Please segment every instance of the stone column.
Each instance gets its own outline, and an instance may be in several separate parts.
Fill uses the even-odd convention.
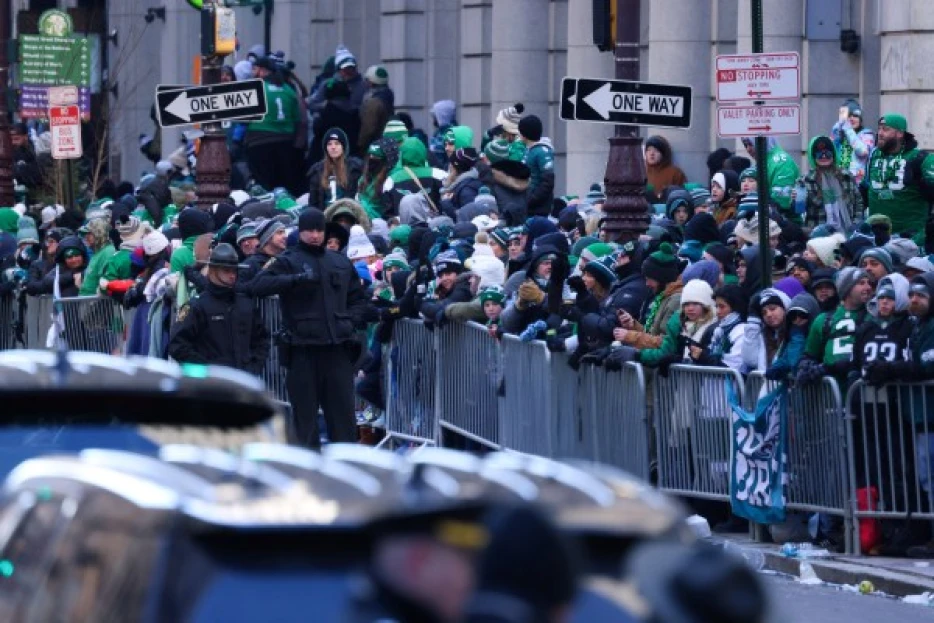
[[[493,116],[502,108],[521,102],[525,105],[525,114],[535,114],[543,120],[545,136],[550,135],[552,128],[548,127],[549,111],[548,48],[550,21],[548,3],[538,0],[495,0],[493,4],[491,110]]]
[[[427,33],[426,0],[380,0],[380,49],[383,63],[390,75],[390,84],[394,89],[396,110],[408,112],[413,115],[416,125],[420,125],[430,136],[432,132],[431,124],[425,124],[426,118],[423,113],[426,106],[430,106],[426,81],[426,59],[428,54]]]
[[[492,125],[495,112],[491,110],[492,36],[493,4],[492,0],[461,0],[459,25],[460,31],[459,87],[458,96],[460,122],[474,129],[478,149],[482,133]]]
[[[614,133],[614,125],[573,121],[563,122],[566,126],[566,165],[565,169],[566,189],[568,194],[585,195],[591,183],[602,182],[606,168],[609,149],[608,140]],[[568,4],[567,68],[566,73],[568,77],[583,78],[609,78],[614,76],[614,58],[612,52],[601,52],[594,46],[592,38],[592,6],[590,2],[573,1]]]
[[[916,137],[921,147],[934,149],[934,70],[934,65],[931,61],[934,56],[934,16],[929,3],[919,0],[885,0],[885,10],[882,14],[881,85],[881,115],[892,111],[904,115],[908,121],[908,128]],[[875,120],[869,119],[869,123],[875,125]]]
[[[649,20],[649,81],[655,83],[693,86],[692,126],[687,130],[680,130],[647,128],[642,135],[660,134],[667,138],[673,149],[675,164],[682,168],[690,181],[705,183],[707,174],[705,160],[709,152],[711,87],[711,11],[708,3],[691,0],[652,0],[652,14],[664,18]]]

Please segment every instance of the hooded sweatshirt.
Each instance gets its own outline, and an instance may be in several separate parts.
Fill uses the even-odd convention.
[[[810,141],[807,153],[808,160],[811,168],[810,172],[798,180],[807,190],[805,225],[812,228],[827,223],[834,225],[839,230],[848,231],[852,224],[863,218],[863,200],[857,186],[857,182],[849,172],[840,167],[840,154],[834,149],[834,169],[819,169],[816,162],[816,146],[820,140],[832,146],[833,142],[829,137],[817,136]]]
[[[895,290],[895,312],[887,318],[880,318],[877,295],[866,305],[870,315],[857,329],[854,341],[852,366],[848,379],[851,382],[861,378],[865,367],[873,361],[893,362],[906,360],[908,341],[914,326],[907,314],[909,283],[905,277],[898,273],[894,273],[881,278],[876,291],[889,287]]]
[[[796,181],[800,175],[799,168],[791,157],[778,143],[773,137],[767,137],[767,175],[771,201],[777,204],[786,216],[798,223],[802,222],[800,218],[794,214],[791,208],[791,192]]]
[[[446,172],[428,166],[426,145],[413,136],[404,140],[400,148],[400,160],[385,182],[383,190],[384,217],[399,215],[399,204],[405,195],[421,192],[427,196],[433,205],[432,211],[437,215],[441,207],[440,189],[446,177]]]
[[[84,275],[84,279],[80,288],[79,295],[84,296],[97,296],[104,269],[112,256],[117,252],[110,239],[110,224],[108,220],[102,219],[94,219],[88,223],[88,227],[95,239],[95,244],[93,248],[93,254]]]
[[[673,164],[670,143],[662,136],[651,136],[646,143],[646,147],[655,147],[661,154],[661,161],[656,165],[646,165],[646,175],[654,199],[653,203],[660,203],[663,191],[670,186],[682,186],[688,181],[682,170]]]

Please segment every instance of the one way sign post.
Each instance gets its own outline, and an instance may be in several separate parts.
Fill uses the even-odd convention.
[[[573,78],[564,78],[562,82],[562,94],[560,110],[560,117],[567,121],[582,121],[628,125],[661,127],[685,129],[691,126],[692,88],[687,86],[657,84],[620,80]]]
[[[194,86],[177,89],[158,87],[156,92],[157,116],[160,126],[164,128],[193,124],[260,117],[267,113],[267,104],[262,80],[248,80],[248,81],[224,83],[202,86]]]

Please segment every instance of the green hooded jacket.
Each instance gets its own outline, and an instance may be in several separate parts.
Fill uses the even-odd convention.
[[[131,252],[129,249],[121,248],[114,253],[106,264],[103,271],[102,280],[106,282],[124,280],[132,278],[131,258]]]
[[[408,167],[417,178],[431,178],[433,175],[433,169],[427,164],[427,149],[424,144],[420,139],[413,137],[409,137],[404,140],[400,148],[399,157],[399,162],[393,170],[390,177],[395,184],[408,181],[411,179],[410,175],[405,171],[403,167]]]
[[[194,245],[199,236],[191,236],[183,241],[183,245],[171,252],[170,264],[171,272],[176,273],[182,273],[186,267],[195,264]]]
[[[104,273],[105,268],[111,258],[116,252],[116,250],[112,243],[108,241],[101,249],[95,251],[92,257],[85,272],[81,287],[79,291],[79,296],[94,296],[99,293],[100,281]]]
[[[7,207],[0,208],[0,231],[6,232],[12,234],[16,234],[18,230],[18,226],[19,214],[11,208]]]
[[[770,148],[767,154],[769,186],[771,198],[790,219],[797,223],[801,223],[802,219],[791,211],[791,192],[796,181],[800,176],[799,168],[789,154],[773,139],[770,142]]]

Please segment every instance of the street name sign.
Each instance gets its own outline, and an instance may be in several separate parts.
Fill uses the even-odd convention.
[[[800,105],[796,104],[781,105],[735,106],[718,107],[718,135],[723,138],[735,138],[761,136],[775,136],[800,134]]]
[[[796,52],[738,55],[717,55],[716,62],[717,101],[721,103],[784,100],[792,100],[800,98],[800,58]]]
[[[562,93],[560,109],[560,118],[567,121],[578,121],[688,129],[691,123],[692,89],[688,86],[656,84],[621,80],[574,78],[565,77],[562,82]]]
[[[156,97],[157,118],[161,127],[169,127],[219,121],[259,117],[266,114],[267,104],[262,80],[243,81],[172,89],[157,88]]]
[[[49,109],[52,156],[55,159],[73,159],[82,157],[81,124],[80,110],[78,104],[64,106],[56,106]]]

